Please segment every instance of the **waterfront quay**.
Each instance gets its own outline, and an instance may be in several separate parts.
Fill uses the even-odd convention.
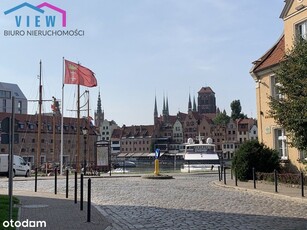
[[[167,180],[155,180],[145,179],[138,175],[112,176],[107,176],[92,178],[92,203],[106,222],[100,224],[102,229],[112,230],[131,229],[185,229],[245,229],[307,229],[307,203],[305,198],[297,199],[245,189],[237,189],[233,187],[226,187],[218,180],[218,174],[187,174],[180,173],[172,175],[175,179]],[[14,190],[20,194],[35,190],[33,179],[20,180],[18,177],[14,182]],[[54,181],[50,179],[38,180],[38,192],[31,195],[38,196],[42,193],[54,193]],[[65,194],[65,178],[58,178],[58,194]],[[0,191],[5,191],[7,187],[6,179],[0,178]],[[73,197],[74,181],[69,179],[69,194]],[[65,225],[65,217],[57,222],[59,227]],[[76,219],[75,222],[84,222],[84,220]],[[65,210],[57,210],[65,215]],[[71,200],[70,205],[77,205]],[[73,229],[66,225],[65,229]],[[94,220],[96,226],[100,223]],[[66,213],[69,217],[73,213]],[[97,227],[87,229],[100,229]]]

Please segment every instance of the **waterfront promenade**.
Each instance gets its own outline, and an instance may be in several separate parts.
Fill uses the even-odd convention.
[[[73,180],[69,181],[70,199],[65,199],[65,178],[58,180],[58,194],[54,196],[54,180],[38,180],[38,192],[34,193],[34,183],[33,179],[14,181],[14,192],[21,200],[21,211],[20,220],[28,219],[33,220],[38,217],[46,220],[47,229],[105,229],[110,230],[133,229],[223,229],[307,229],[307,199],[291,193],[286,189],[281,193],[276,194],[270,185],[265,185],[255,191],[250,183],[240,183],[236,188],[233,181],[229,181],[228,186],[218,181],[218,176],[213,174],[174,174],[174,180],[154,180],[144,179],[140,176],[108,177],[92,178],[92,199],[93,205],[91,223],[86,223],[86,203],[84,210],[80,211],[80,204],[75,204],[72,198],[73,192]],[[7,191],[5,179],[0,178],[0,193]]]

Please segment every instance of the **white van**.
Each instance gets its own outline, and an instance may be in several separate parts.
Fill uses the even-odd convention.
[[[16,176],[23,176],[27,177],[31,175],[31,167],[30,163],[25,162],[23,158],[19,156],[15,155],[13,155],[13,177]],[[0,154],[0,174],[3,174],[9,176],[9,155],[7,154]]]

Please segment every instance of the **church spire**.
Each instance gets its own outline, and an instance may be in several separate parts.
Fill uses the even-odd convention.
[[[192,109],[191,97],[189,93],[189,98],[188,107],[188,111],[191,111]]]
[[[104,111],[102,110],[102,106],[100,92],[99,90],[97,104],[97,109],[94,114],[95,116],[95,126],[100,127],[102,124],[104,120]]]
[[[102,113],[102,107],[101,103],[100,90],[98,94],[97,109],[97,113],[100,114]]]
[[[167,117],[169,115],[169,111],[168,100],[168,96],[166,99],[166,106],[165,110]]]
[[[196,112],[197,110],[196,102],[195,97],[194,95],[193,98],[193,111]]]
[[[154,116],[155,118],[158,117],[158,113],[157,106],[156,96],[155,97],[154,113]]]

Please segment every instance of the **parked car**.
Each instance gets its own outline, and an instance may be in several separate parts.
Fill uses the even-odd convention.
[[[23,176],[27,177],[31,175],[31,164],[26,162],[25,161],[22,157],[15,155],[13,155],[13,177],[16,176]],[[0,154],[0,174],[4,175],[9,176],[9,154]]]

